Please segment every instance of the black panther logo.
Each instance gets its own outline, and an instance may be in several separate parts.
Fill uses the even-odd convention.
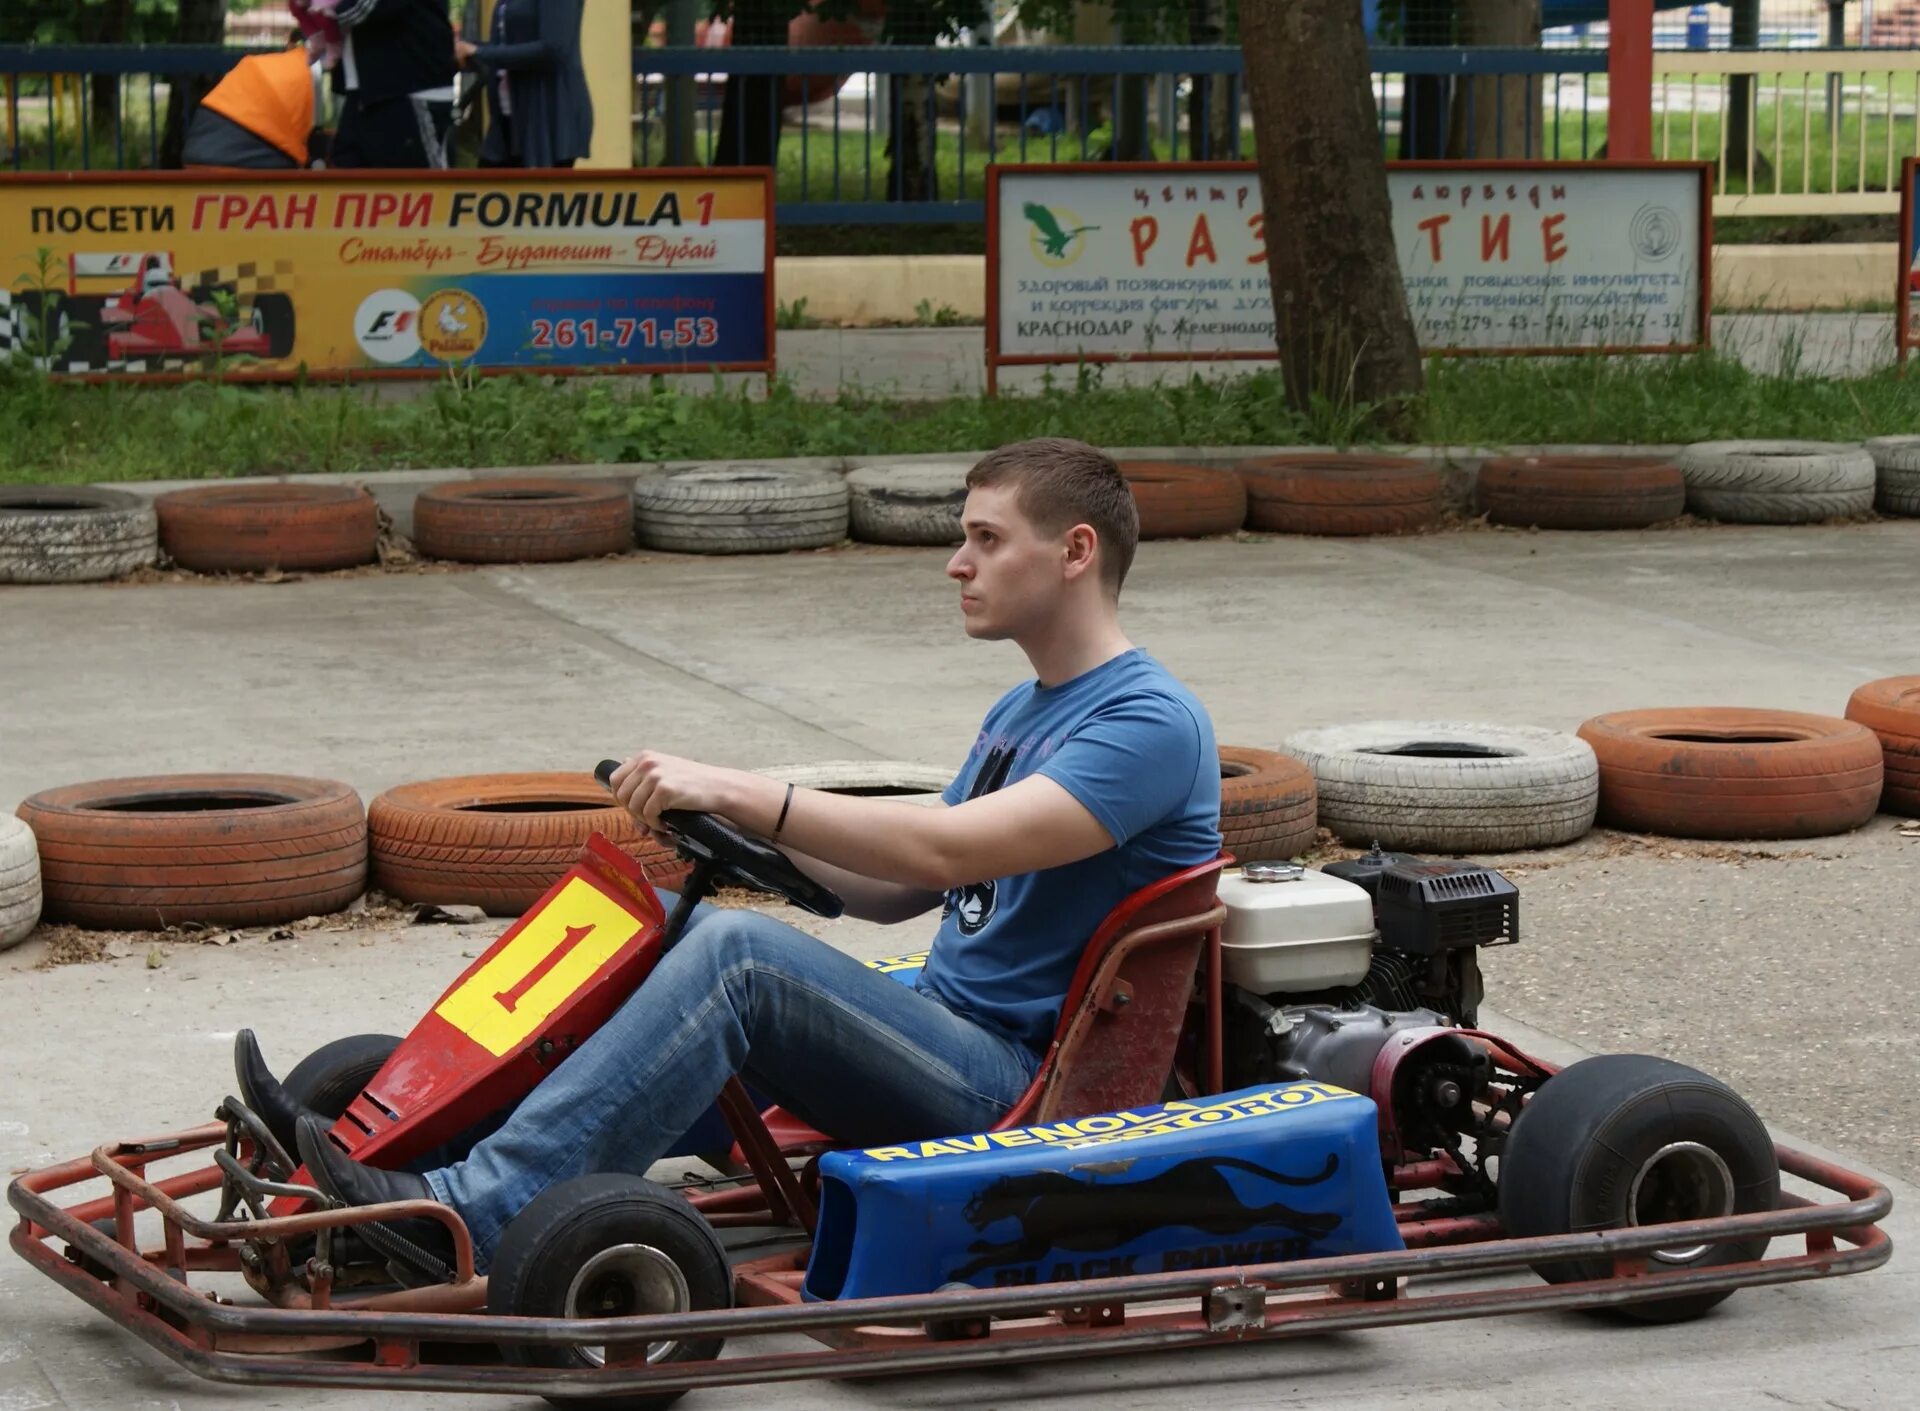
[[[1256,1207],[1242,1203],[1222,1173],[1226,1169],[1244,1171],[1284,1186],[1303,1187],[1326,1182],[1339,1168],[1339,1155],[1330,1152],[1321,1171],[1310,1176],[1288,1175],[1234,1157],[1191,1158],[1143,1180],[1108,1185],[1058,1172],[1034,1172],[1003,1177],[974,1194],[962,1214],[977,1231],[1008,1217],[1020,1221],[1019,1237],[999,1243],[978,1239],[967,1247],[975,1257],[947,1277],[961,1282],[996,1264],[1036,1263],[1051,1249],[1099,1252],[1117,1249],[1155,1230],[1178,1225],[1226,1237],[1266,1224],[1281,1224],[1308,1238],[1322,1239],[1340,1225],[1343,1217],[1333,1212],[1302,1212],[1280,1202]]]
[[[990,879],[948,891],[942,916],[955,915],[959,933],[968,936],[976,935],[992,920],[996,909],[997,889],[995,880]],[[995,791],[1003,786],[1014,762],[1015,750],[999,745],[988,754],[976,775],[967,797],[969,801]]]

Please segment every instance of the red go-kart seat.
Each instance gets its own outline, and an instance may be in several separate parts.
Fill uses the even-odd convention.
[[[1224,912],[1216,897],[1217,880],[1228,857],[1224,855],[1156,882],[1130,895],[1107,916],[1086,946],[1063,1003],[1055,1034],[1030,1087],[995,1125],[994,1130],[1161,1102],[1203,953],[1216,957]],[[775,1105],[761,1115],[783,1156],[811,1155],[840,1144]],[[732,1158],[744,1162],[745,1154],[736,1144]]]

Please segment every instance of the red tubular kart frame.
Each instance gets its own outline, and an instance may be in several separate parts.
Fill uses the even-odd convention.
[[[154,1140],[106,1144],[85,1157],[15,1179],[7,1198],[20,1217],[9,1242],[29,1263],[184,1367],[212,1380],[241,1384],[477,1391],[550,1396],[662,1393],[716,1386],[1047,1361],[1529,1311],[1601,1307],[1655,1298],[1831,1277],[1879,1268],[1891,1255],[1891,1239],[1877,1224],[1892,1208],[1891,1192],[1872,1179],[1782,1146],[1776,1148],[1782,1172],[1840,1198],[1827,1203],[1786,1192],[1770,1212],[1539,1238],[1505,1239],[1494,1214],[1452,1214],[1441,1200],[1401,1200],[1396,1207],[1407,1251],[932,1294],[803,1303],[804,1250],[736,1264],[734,1309],[571,1321],[485,1314],[486,1280],[475,1275],[469,1235],[452,1211],[426,1201],[215,1223],[186,1210],[180,1200],[221,1188],[221,1167],[208,1164],[156,1182],[149,1165],[222,1145],[230,1129],[218,1123]],[[450,1225],[457,1250],[453,1283],[335,1300],[330,1268],[308,1265],[310,1292],[263,1274],[246,1242],[421,1214]],[[742,1094],[728,1113],[756,1175],[750,1183],[690,1197],[715,1226],[809,1223],[806,1194]],[[822,1348],[647,1365],[644,1351],[652,1340],[806,1334]],[[1649,1259],[1655,1249],[1765,1237],[1804,1237],[1804,1249],[1703,1269],[1677,1269]],[[606,1366],[579,1370],[514,1367],[494,1361],[492,1345],[605,1346]],[[187,1283],[191,1271],[242,1273],[259,1293],[277,1290],[278,1306],[241,1306]],[[1457,1170],[1446,1158],[1403,1161],[1388,1172],[1396,1194],[1424,1191]],[[1590,1260],[1611,1258],[1609,1277],[1554,1285],[1540,1283],[1531,1266],[1558,1258]],[[1427,1293],[1399,1282],[1462,1274],[1506,1276],[1493,1286]],[[143,1209],[162,1215],[164,1244],[143,1252],[132,1246],[133,1216]],[[62,1208],[52,1194],[103,1176],[112,1194]],[[1480,1033],[1508,1071],[1551,1070]],[[112,1215],[118,1239],[87,1223]],[[338,1360],[345,1349],[360,1349],[365,1360]],[[476,1358],[449,1352],[488,1344]]]

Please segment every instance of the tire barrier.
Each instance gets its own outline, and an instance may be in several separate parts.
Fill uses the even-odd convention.
[[[635,536],[642,548],[705,554],[758,553],[833,546],[847,539],[850,493],[844,476],[831,472],[792,470],[769,466],[740,465],[687,470],[637,482],[632,493]]]
[[[1580,726],[1579,736],[1591,745],[1600,763],[1600,820],[1612,827],[1664,836],[1727,840],[1795,839],[1844,833],[1862,825],[1874,815],[1883,785],[1882,747],[1874,733],[1860,722],[1806,713],[1729,707],[1630,710],[1597,716]]]
[[[163,494],[155,500],[161,546],[178,566],[201,573],[245,573],[271,571],[329,572],[375,562],[380,521],[376,502],[366,491],[352,486],[275,483],[197,487]]]
[[[87,486],[21,485],[0,487],[0,584],[45,584],[91,582],[117,578],[156,562],[158,553],[157,517],[151,501],[131,492]]]
[[[1600,456],[1496,457],[1482,464],[1476,482],[1476,504],[1492,524],[1560,530],[1605,530],[1642,528],[1680,516],[1687,505],[1683,472],[1673,462],[1656,458]]]
[[[1239,475],[1232,471],[1172,462],[1130,461],[1118,464],[1132,491],[1139,517],[1140,539],[1197,538],[1238,532],[1246,520],[1247,490]]]
[[[623,553],[633,548],[633,511],[629,493],[619,483],[524,477],[455,482],[431,487],[417,495],[413,511],[413,541],[418,552],[429,558],[468,563],[523,563],[568,561]]]
[[[1734,523],[1765,524],[1813,523],[1837,517],[1868,513],[1873,507],[1877,474],[1873,457],[1861,446],[1827,442],[1751,440],[1700,443],[1686,447],[1675,460],[1684,473],[1688,509],[1706,518]]]
[[[1405,457],[1327,453],[1303,453],[1274,456],[1243,462],[1238,469],[1248,495],[1247,527],[1272,532],[1335,536],[1362,536],[1403,533],[1437,524],[1441,514],[1443,487],[1440,470],[1425,461]]]
[[[1575,736],[1533,727],[1451,722],[1379,721],[1310,729],[1287,738],[1281,748],[1310,766],[1317,784],[1319,821],[1348,843],[1453,853],[1513,851],[1564,844],[1583,836],[1593,825],[1600,792],[1599,770],[1593,749]]]
[[[288,776],[248,774],[187,774],[103,780],[44,791],[26,799],[17,812],[38,840],[45,918],[97,929],[153,930],[191,922],[219,926],[270,925],[338,911],[364,893],[368,859],[366,814],[358,794],[344,783]]]

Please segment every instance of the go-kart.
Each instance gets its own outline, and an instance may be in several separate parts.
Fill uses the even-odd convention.
[[[13,295],[16,345],[31,351],[42,345],[38,321],[52,314],[57,326],[44,330],[45,346],[64,345],[63,361],[98,371],[103,362],[192,358],[215,355],[275,359],[291,355],[295,328],[293,299],[279,292],[241,293],[234,285],[205,283],[183,288],[167,252],[79,253],[69,256],[69,288],[64,292],[23,291]],[[82,293],[82,281],[114,281],[120,285],[112,294]]]
[[[398,1166],[459,1144],[510,1108],[635,989],[719,881],[754,887],[826,916],[841,903],[774,848],[704,814],[665,816],[691,871],[670,914],[633,863],[602,839],[447,989],[404,1040],[362,1035],[328,1045],[277,1081],[248,1033],[236,1052],[239,1086],[205,1127],[118,1143],[13,1181],[14,1248],[41,1271],[185,1366],[216,1381],[508,1392],[614,1407],[657,1407],[696,1387],[1070,1358],[1541,1309],[1596,1307],[1648,1322],[1699,1317],[1738,1288],[1868,1271],[1889,1258],[1889,1191],[1868,1178],[1774,1144],[1748,1106],[1714,1078],[1655,1057],[1607,1054],[1559,1069],[1476,1027],[1479,948],[1518,941],[1518,894],[1497,871],[1381,853],[1320,869],[1216,861],[1149,885],[1116,908],[1088,943],[1034,1085],[991,1131],[850,1151],[777,1109],[762,1112],[737,1077],[679,1150],[714,1170],[662,1186],[635,1173],[590,1175],[549,1188],[511,1221],[484,1277],[458,1214],[430,1200],[341,1208],[310,1181],[286,1139],[303,1110],[334,1117],[328,1138],[366,1164]],[[395,1234],[397,1220],[436,1220],[451,1237],[450,1263]],[[55,1194],[102,1176],[111,1193],[61,1206]],[[803,1333],[816,1349],[720,1349]],[[909,981],[922,956],[876,963]],[[1834,1198],[1781,1190],[1782,1173]]]

